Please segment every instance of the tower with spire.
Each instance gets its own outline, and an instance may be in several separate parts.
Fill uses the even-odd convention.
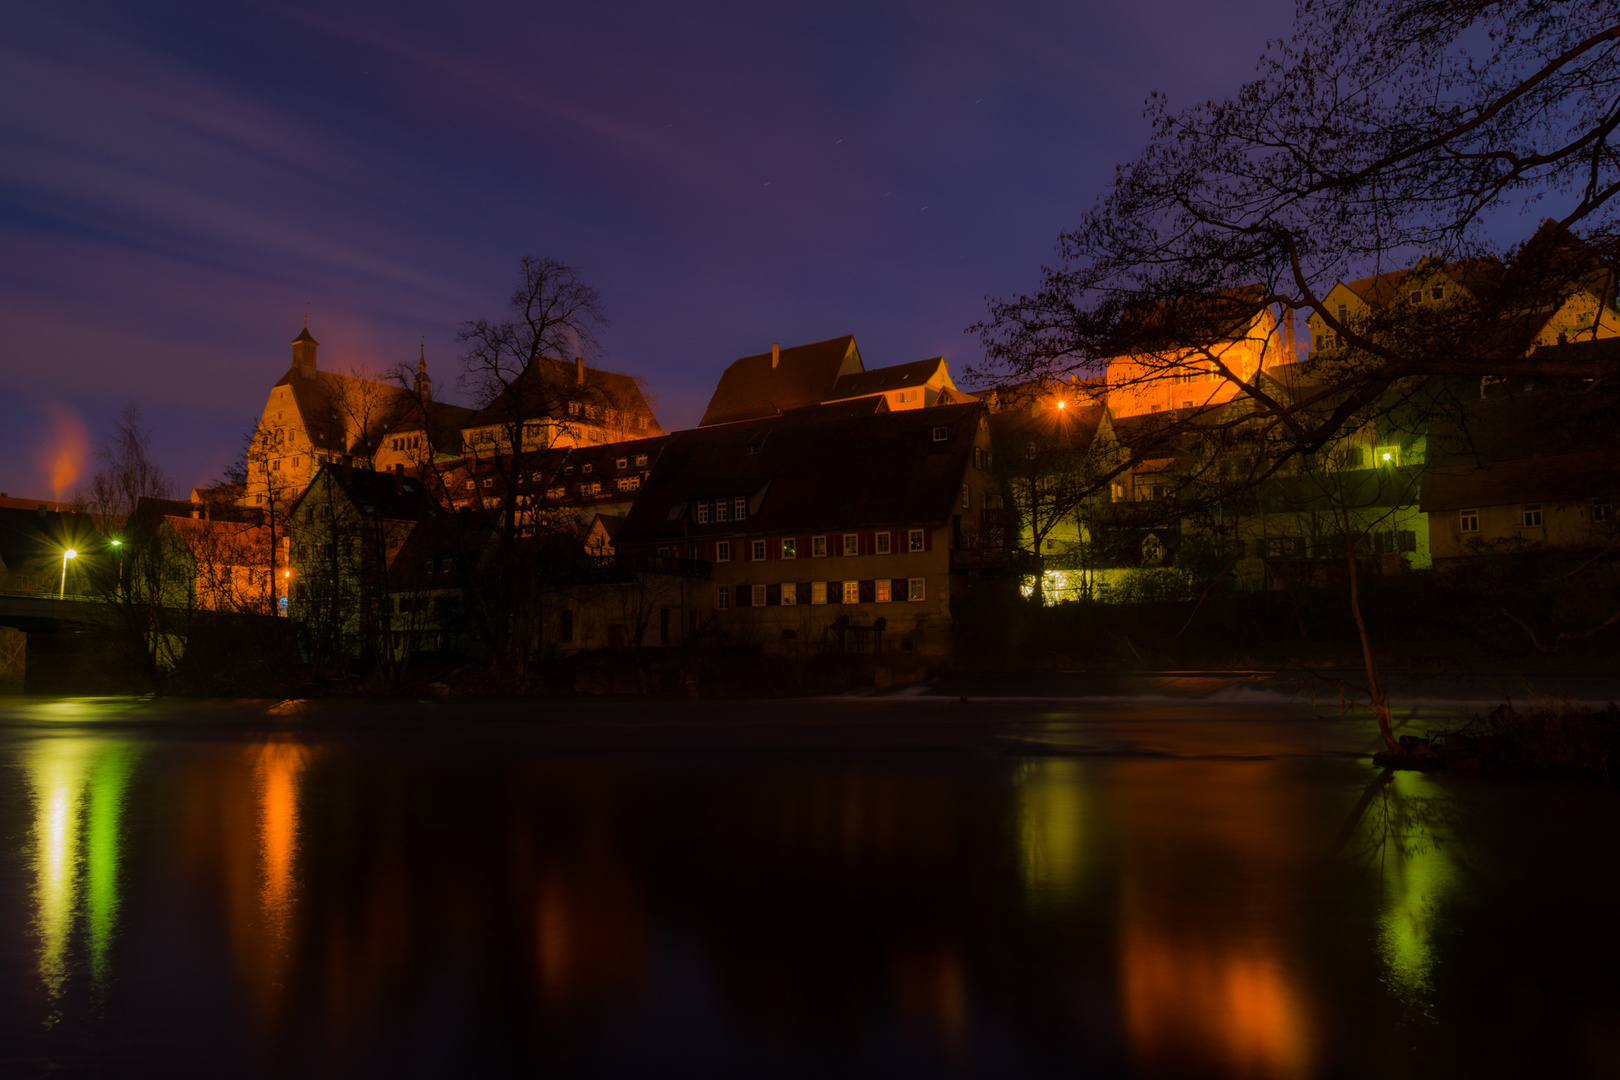
[[[431,400],[431,379],[427,372],[425,362],[425,340],[419,348],[419,360],[417,372],[414,382],[414,390],[419,399],[425,402]]]
[[[316,378],[317,366],[316,356],[319,344],[308,331],[306,311],[303,327],[299,335],[291,342],[293,370],[302,378],[312,380]]]

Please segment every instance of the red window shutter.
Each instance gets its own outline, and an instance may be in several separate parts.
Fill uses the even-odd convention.
[[[932,551],[932,528],[925,527],[923,530],[924,536],[924,551]]]

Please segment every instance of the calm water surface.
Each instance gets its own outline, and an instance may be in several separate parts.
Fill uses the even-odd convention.
[[[13,699],[0,707],[0,1075],[339,1076],[481,1075],[1394,1077],[1620,1075],[1620,800],[1610,790],[1403,774],[1379,784],[1365,722],[1316,717],[1308,704],[1168,700],[957,704],[953,701],[687,705],[225,705]]]

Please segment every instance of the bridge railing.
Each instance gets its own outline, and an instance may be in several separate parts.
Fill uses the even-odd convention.
[[[100,595],[80,594],[73,593],[64,594],[56,590],[29,591],[0,589],[0,597],[73,601],[78,602],[106,602],[106,597]]]

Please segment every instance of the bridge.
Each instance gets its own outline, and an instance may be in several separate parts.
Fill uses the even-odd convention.
[[[70,594],[63,595],[54,591],[38,592],[0,591],[0,625],[29,633],[49,633],[110,630],[117,624],[117,611],[101,597]]]

